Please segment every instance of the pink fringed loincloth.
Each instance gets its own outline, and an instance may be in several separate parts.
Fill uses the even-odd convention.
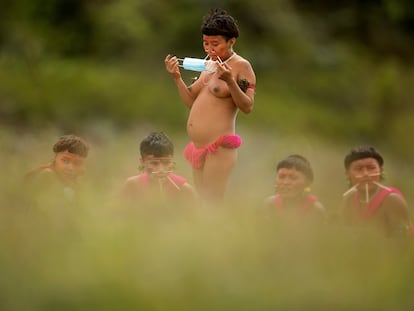
[[[221,147],[234,149],[240,147],[242,141],[240,135],[221,135],[215,142],[207,146],[199,148],[196,148],[193,142],[190,142],[186,147],[184,151],[184,157],[191,163],[192,167],[198,169],[203,167],[206,158],[208,154],[215,153],[217,152],[218,147]]]

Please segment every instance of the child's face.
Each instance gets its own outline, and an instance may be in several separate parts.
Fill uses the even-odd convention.
[[[173,156],[171,155],[163,157],[156,157],[152,155],[148,155],[141,159],[141,166],[143,167],[144,171],[150,175],[150,177],[155,177],[160,178],[165,177],[173,171],[174,167],[174,165]]]
[[[77,178],[83,174],[85,170],[85,158],[67,151],[62,151],[64,152],[59,152],[55,154],[54,164],[54,168],[59,177],[67,184],[72,184],[76,182]]]
[[[349,167],[347,171],[347,175],[350,181],[353,186],[359,184],[358,188],[362,190],[366,189],[365,188],[367,184],[370,189],[376,188],[375,182],[379,182],[381,179],[382,169],[379,164],[377,160],[373,158],[363,158],[365,159],[360,159],[352,162]]]
[[[309,186],[310,183],[307,177],[301,172],[293,168],[281,168],[277,171],[276,178],[276,183],[277,193],[281,195],[282,197],[287,198],[292,198],[296,197],[300,195],[304,192],[305,188]]]
[[[217,61],[217,56],[221,58],[222,59],[226,58],[234,43],[234,39],[226,40],[226,38],[220,35],[215,35],[211,36],[203,35],[203,47],[205,51],[213,61]]]

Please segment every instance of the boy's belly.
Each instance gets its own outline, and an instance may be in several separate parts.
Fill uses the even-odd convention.
[[[235,128],[235,119],[237,110],[235,109],[233,103],[231,109],[228,107],[228,103],[224,102],[197,103],[197,100],[190,111],[190,114],[187,123],[187,134],[197,147],[205,146],[214,142],[220,135],[227,134],[234,134]]]

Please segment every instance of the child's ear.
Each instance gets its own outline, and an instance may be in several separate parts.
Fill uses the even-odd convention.
[[[144,160],[141,158],[139,158],[139,167],[138,167],[141,172],[144,168]]]
[[[380,181],[383,181],[385,179],[385,175],[383,167],[381,167],[380,170]]]
[[[349,185],[350,186],[352,186],[351,176],[350,175],[349,170],[346,170],[344,176],[345,174],[345,178]]]
[[[51,161],[52,166],[54,166],[56,163],[56,157],[57,155],[56,152],[52,160]]]

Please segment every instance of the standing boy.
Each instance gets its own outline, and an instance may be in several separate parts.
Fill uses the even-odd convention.
[[[191,141],[187,146],[184,152],[185,158],[191,163],[195,187],[203,200],[211,203],[220,202],[224,197],[230,176],[237,159],[237,149],[242,143],[240,135],[236,135],[236,120],[238,111],[248,114],[253,110],[256,79],[255,74],[249,61],[236,53],[233,48],[239,35],[239,30],[235,19],[224,10],[216,9],[211,11],[204,17],[201,29],[203,48],[208,57],[217,65],[214,71],[203,71],[195,82],[188,86],[182,80],[177,57],[169,55],[165,58],[165,65],[168,72],[173,78],[179,93],[185,105],[190,109],[187,124],[187,132]]]

